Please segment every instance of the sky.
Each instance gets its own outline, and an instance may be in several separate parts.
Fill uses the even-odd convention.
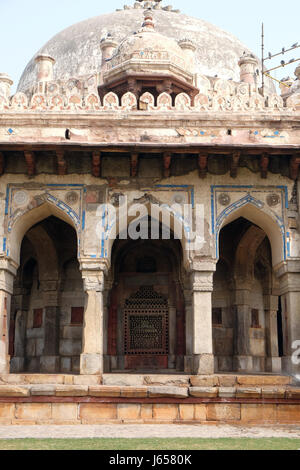
[[[118,8],[122,8],[124,4],[133,5],[134,0],[111,0],[106,2],[99,0],[51,0],[51,2],[41,2],[41,0],[0,0],[0,72],[8,74],[15,81],[13,92],[26,65],[35,54],[51,37],[67,27],[88,18],[113,11]],[[300,0],[281,1],[277,0],[252,0],[248,2],[244,0],[212,0],[208,1],[200,0],[164,0],[163,5],[170,5],[186,14],[203,19],[233,34],[251,50],[260,57],[261,53],[261,22],[265,23],[265,38],[266,52],[280,52],[283,46],[287,48],[300,40],[299,28],[300,8]],[[300,48],[280,57],[271,64],[268,60],[267,65],[278,65],[280,61],[300,58]],[[275,73],[275,77],[280,79],[289,75],[294,77],[295,64],[284,69],[280,69]]]

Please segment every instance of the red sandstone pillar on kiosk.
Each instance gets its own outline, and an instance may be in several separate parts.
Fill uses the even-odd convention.
[[[0,374],[8,374],[10,368],[9,343],[9,326],[10,314],[11,296],[13,292],[13,283],[17,268],[13,266],[4,258],[0,258]]]
[[[215,263],[201,260],[193,263],[192,282],[192,308],[191,315],[188,316],[187,335],[189,331],[192,337],[188,343],[190,351],[188,353],[192,352],[192,356],[188,355],[185,359],[185,370],[195,375],[208,374],[214,374],[214,368],[213,342],[212,333],[212,304],[213,276],[215,269]]]
[[[105,276],[107,272],[107,267],[105,263],[87,260],[81,262],[81,268],[84,284],[84,288],[86,296],[84,316],[83,337],[82,353],[80,359],[80,373],[83,375],[97,375],[103,373],[104,338],[104,307],[103,296],[105,285]]]

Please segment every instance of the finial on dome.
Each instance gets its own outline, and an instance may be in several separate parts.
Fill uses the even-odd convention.
[[[160,8],[160,4],[162,0],[138,0],[138,2],[142,3],[144,8],[148,9],[159,8]]]
[[[151,9],[148,9],[144,11],[144,16],[145,18],[142,27],[144,32],[145,31],[150,31],[155,29],[155,25],[153,17],[153,14]]]

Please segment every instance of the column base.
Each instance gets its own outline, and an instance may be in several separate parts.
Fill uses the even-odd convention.
[[[253,372],[253,357],[251,356],[234,356],[233,359],[233,370],[239,372]]]
[[[99,354],[81,354],[80,359],[80,374],[83,375],[101,375],[103,372],[103,355]]]
[[[191,374],[196,375],[210,375],[214,374],[214,355],[210,354],[204,354],[200,355],[184,356],[184,371]]]
[[[270,357],[266,358],[266,371],[269,372],[281,373],[282,369],[282,364],[281,357]]]

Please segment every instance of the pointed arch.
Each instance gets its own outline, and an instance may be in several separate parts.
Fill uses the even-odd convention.
[[[135,204],[142,204],[149,215],[150,219],[162,224],[164,226],[163,220],[170,220],[170,230],[174,235],[176,239],[180,241],[182,249],[184,266],[188,266],[189,261],[190,243],[186,235],[190,230],[190,228],[180,213],[176,213],[167,205],[159,204],[161,203],[155,201],[154,205],[158,210],[158,217],[156,217],[151,210],[151,201],[136,201],[129,206],[128,207],[128,213]],[[111,263],[112,246],[121,233],[120,226],[125,228],[125,224],[120,223],[122,219],[121,211],[116,211],[116,216],[107,226],[107,230],[103,234],[101,241],[102,249],[102,257],[106,257]],[[126,230],[130,224],[137,216],[127,216]],[[105,218],[105,208],[102,217],[103,221]]]
[[[76,218],[62,207],[59,207],[55,204],[47,200],[37,207],[30,210],[21,215],[15,220],[11,224],[9,227],[8,248],[8,254],[18,266],[20,261],[20,253],[22,240],[27,232],[34,226],[45,219],[51,216],[54,216],[70,225],[74,228],[78,239],[80,226]]]
[[[271,245],[272,257],[272,264],[275,266],[286,260],[286,235],[284,221],[278,217],[262,209],[262,204],[251,197],[247,197],[237,203],[233,204],[220,214],[217,220],[216,227],[216,243],[217,259],[219,256],[219,237],[221,229],[238,218],[243,217],[256,225],[265,232],[269,239]]]

